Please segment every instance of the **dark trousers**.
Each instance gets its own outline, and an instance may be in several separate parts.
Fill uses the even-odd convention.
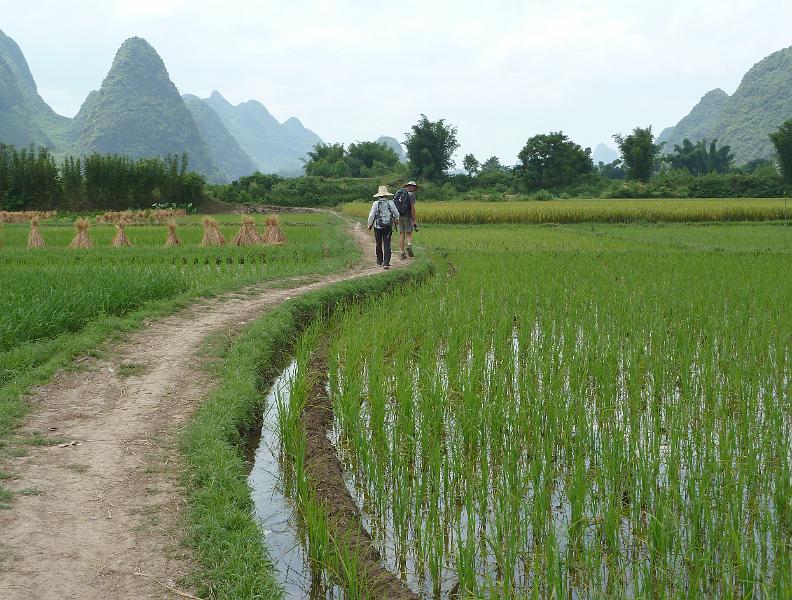
[[[382,265],[389,265],[391,258],[391,249],[392,227],[381,229],[375,227],[376,251],[377,264]]]

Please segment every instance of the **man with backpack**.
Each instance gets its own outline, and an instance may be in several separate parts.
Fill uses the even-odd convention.
[[[392,199],[393,194],[389,193],[386,186],[379,186],[379,190],[374,196],[374,201],[368,219],[368,230],[374,229],[376,242],[376,257],[378,265],[383,266],[386,271],[390,268],[391,253],[391,242],[393,226],[401,217]]]
[[[400,189],[396,193],[394,199],[394,203],[399,213],[398,228],[400,235],[401,259],[414,256],[412,247],[413,237],[413,231],[418,231],[415,205],[416,199],[416,191],[418,187],[415,181],[409,181]],[[406,250],[405,247],[405,238],[406,240]]]

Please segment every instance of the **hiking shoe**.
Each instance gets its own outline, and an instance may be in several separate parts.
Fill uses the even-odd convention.
[[[391,269],[390,268],[390,265],[384,265],[384,269],[387,270]]]
[[[406,253],[405,252],[401,252],[400,254],[400,258],[401,260],[405,260],[407,257]]]
[[[408,245],[406,248],[407,253],[409,256],[410,257],[414,257],[414,254],[411,245]]]

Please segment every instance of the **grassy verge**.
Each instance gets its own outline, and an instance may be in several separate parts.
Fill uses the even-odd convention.
[[[222,354],[218,370],[219,384],[196,414],[184,436],[182,445],[186,460],[186,484],[189,507],[190,531],[189,540],[200,566],[194,584],[202,594],[212,598],[277,598],[281,596],[253,510],[243,450],[246,435],[253,430],[263,407],[264,390],[286,361],[300,332],[314,319],[329,316],[340,307],[386,291],[394,285],[416,282],[430,275],[434,267],[428,259],[417,259],[412,268],[391,271],[377,276],[339,283],[286,302],[248,327]]]

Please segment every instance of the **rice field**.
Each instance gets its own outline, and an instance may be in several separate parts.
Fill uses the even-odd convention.
[[[578,200],[483,202],[456,201],[438,202],[420,202],[420,193],[417,209],[419,223],[454,224],[551,224],[601,222],[605,223],[747,221],[786,220],[792,216],[792,206],[786,199],[685,199],[681,200],[657,199],[602,200],[598,199]],[[366,218],[371,204],[363,202],[346,204],[341,209],[344,214],[358,218]]]
[[[43,222],[39,228],[46,247],[27,249],[28,224],[0,224],[0,347],[0,399],[5,399],[4,387],[23,380],[26,375],[68,347],[70,352],[76,352],[72,338],[88,328],[107,320],[145,311],[158,304],[226,291],[261,281],[274,280],[289,276],[327,273],[340,270],[359,259],[359,249],[348,236],[340,219],[314,214],[286,214],[281,216],[281,224],[288,243],[279,246],[199,247],[203,231],[199,217],[179,217],[176,232],[183,245],[164,248],[168,230],[165,225],[127,225],[125,230],[132,247],[111,247],[111,241],[118,231],[113,225],[91,225],[87,232],[93,243],[93,248],[68,248],[76,230],[72,224]],[[219,228],[229,243],[240,228],[240,216],[223,215]],[[0,430],[6,428],[3,405],[0,401]],[[264,217],[257,217],[259,227],[264,225]]]
[[[348,486],[386,566],[423,598],[792,598],[792,279],[792,229],[782,224],[713,225],[535,227],[511,225],[471,229],[452,226],[429,227],[419,235],[438,265],[439,274],[424,286],[406,288],[352,309],[326,328],[327,386],[335,417],[331,436],[349,476]],[[329,541],[313,497],[308,491],[310,556],[320,556]],[[284,447],[296,466],[290,488],[300,490],[302,440],[282,427]],[[304,405],[308,376],[304,349],[290,393],[291,403]],[[367,597],[355,575],[349,598]],[[332,575],[355,572],[346,556]]]

